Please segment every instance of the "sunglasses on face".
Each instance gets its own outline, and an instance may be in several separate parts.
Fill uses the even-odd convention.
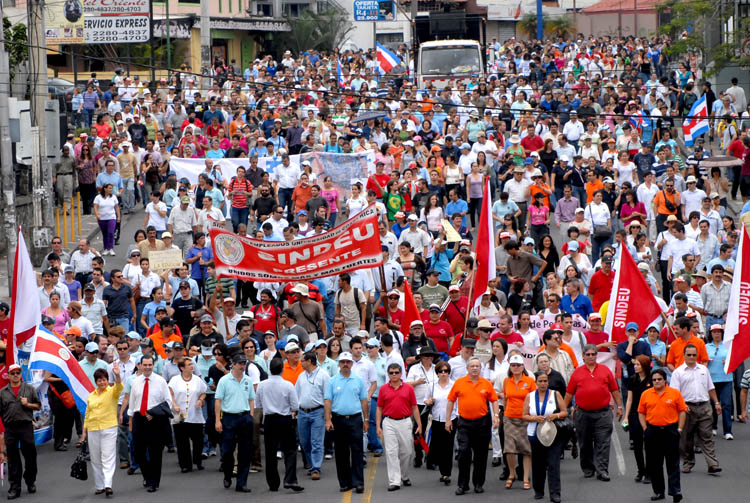
[[[398,375],[402,372],[398,371],[389,371],[388,374],[391,375]]]
[[[437,371],[438,374],[448,374],[451,372],[447,369],[442,369]]]
[[[12,371],[14,372],[9,372],[9,375],[19,375],[22,373],[19,371]]]

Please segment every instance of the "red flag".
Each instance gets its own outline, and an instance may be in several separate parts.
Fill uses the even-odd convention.
[[[514,19],[518,19],[521,15],[522,10],[521,7],[521,2],[519,2],[516,9],[514,17]]]
[[[408,340],[408,336],[411,322],[417,320],[421,320],[421,316],[415,303],[409,281],[407,278],[404,282],[404,319],[402,329],[404,335]]]
[[[628,339],[624,328],[628,322],[636,322],[641,333],[645,332],[649,324],[659,317],[662,312],[661,308],[626,247],[622,246],[620,256],[615,265],[616,273],[609,302],[605,326],[605,331],[610,334],[610,340],[618,343]]]
[[[8,337],[6,355],[6,366],[16,363],[16,347],[30,339],[35,334],[36,328],[41,324],[41,308],[36,283],[36,277],[34,271],[21,229],[19,227],[17,244],[15,252],[15,262],[14,275],[12,279],[12,288],[11,311],[10,315],[12,332]]]
[[[727,319],[725,327],[724,343],[728,350],[728,357],[725,361],[724,369],[726,373],[732,372],[746,359],[750,356],[750,253],[744,253],[749,245],[747,231],[743,223],[741,237],[737,254],[738,258],[734,272],[727,314]]]
[[[474,278],[474,284],[471,297],[469,304],[470,308],[475,306],[476,300],[486,291],[489,281],[496,276],[496,268],[493,231],[493,226],[491,216],[491,209],[492,201],[489,177],[486,177],[485,184],[482,209],[477,233],[475,250],[476,256],[476,262]]]

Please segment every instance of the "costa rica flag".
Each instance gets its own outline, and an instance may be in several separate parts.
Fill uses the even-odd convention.
[[[378,71],[381,75],[385,75],[397,66],[401,64],[401,59],[394,53],[379,43],[376,43],[376,53],[378,65]]]
[[[690,146],[694,144],[694,139],[709,131],[709,122],[705,95],[694,102],[688,115],[690,115],[684,121],[682,125],[684,139],[686,146]]]

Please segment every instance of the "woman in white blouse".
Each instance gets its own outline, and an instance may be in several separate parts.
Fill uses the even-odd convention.
[[[509,365],[506,358],[507,349],[508,347],[505,339],[499,338],[492,342],[492,350],[493,356],[487,364],[483,367],[481,375],[489,380],[494,385],[499,375],[507,376]],[[491,429],[492,459],[492,466],[499,466],[502,462],[502,446],[499,427]]]
[[[202,409],[206,396],[207,386],[204,380],[198,376],[193,374],[194,362],[191,358],[183,358],[178,363],[180,374],[173,377],[168,384],[172,397],[174,416],[172,420],[178,457],[178,462],[182,473],[191,472],[193,463],[198,470],[203,470],[202,462],[203,438],[203,426],[205,422]]]
[[[363,208],[367,206],[367,200],[362,194],[362,185],[359,183],[355,183],[351,189],[351,197],[345,201],[344,206],[345,218],[347,219],[351,216],[358,214]]]
[[[603,194],[601,190],[594,193],[593,200],[585,209],[585,217],[591,222],[593,227],[591,240],[592,242],[592,255],[591,260],[594,264],[599,258],[601,249],[607,244],[611,243],[613,230],[611,224],[611,213],[609,207],[603,201]],[[608,231],[608,235],[604,234],[604,231]]]
[[[451,369],[450,364],[444,361],[439,361],[434,367],[439,380],[428,390],[428,397],[425,401],[425,405],[432,406],[432,424],[429,448],[432,459],[439,459],[440,481],[450,486],[453,461],[453,449],[455,434],[455,428],[449,433],[445,429],[448,395],[454,383],[450,378]],[[451,420],[455,420],[457,416],[457,408],[453,408]]]

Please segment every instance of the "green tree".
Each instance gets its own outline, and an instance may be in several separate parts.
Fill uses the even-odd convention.
[[[332,8],[324,12],[318,13],[308,9],[303,12],[297,17],[287,17],[286,21],[291,26],[291,31],[283,33],[278,37],[279,42],[275,47],[280,57],[282,52],[287,49],[291,50],[294,54],[312,49],[323,51],[331,51],[341,46],[353,28],[352,24],[347,13],[337,9]]]
[[[13,82],[16,67],[25,62],[28,58],[28,47],[27,30],[26,25],[19,23],[12,25],[8,17],[3,17],[3,28],[5,44],[5,50],[9,55],[10,81]]]

